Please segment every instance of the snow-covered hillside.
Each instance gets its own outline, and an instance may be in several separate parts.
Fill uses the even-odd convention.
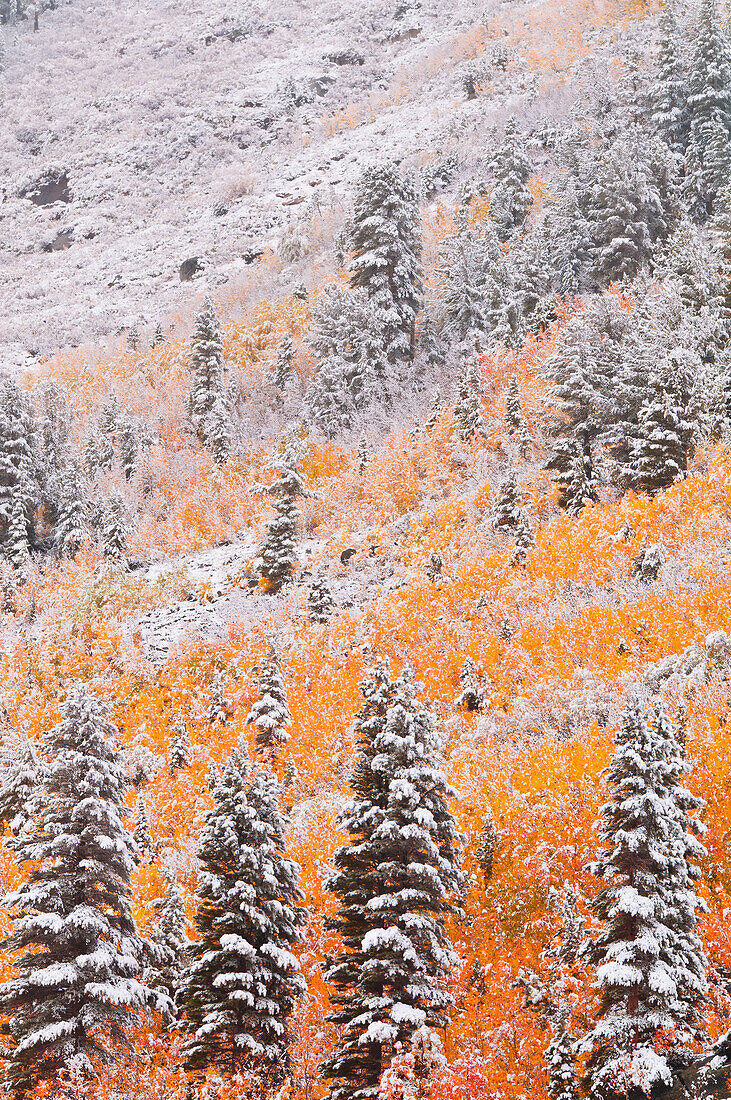
[[[331,250],[318,254],[342,221],[360,165],[389,153],[413,166],[453,149],[479,154],[479,143],[463,141],[466,132],[480,133],[506,111],[505,95],[512,84],[525,99],[526,83],[500,70],[490,95],[468,100],[461,86],[473,36],[485,32],[485,5],[465,0],[456,7],[432,0],[409,6],[388,0],[363,0],[355,5],[258,1],[233,5],[207,0],[190,5],[139,0],[75,0],[42,15],[37,34],[29,21],[5,29],[4,103],[0,134],[2,201],[0,208],[0,349],[8,362],[121,332],[133,324],[150,325],[198,302],[204,280],[233,301],[246,294],[262,251],[272,249],[265,278],[289,285],[332,262]],[[181,278],[181,265],[195,259],[199,265],[190,282]]]

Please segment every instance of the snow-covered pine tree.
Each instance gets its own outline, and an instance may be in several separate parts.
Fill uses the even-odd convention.
[[[422,319],[419,341],[419,352],[427,368],[440,368],[444,366],[446,355],[446,348],[442,328],[430,314],[425,313]]]
[[[169,1020],[177,1019],[179,1012],[176,999],[181,982],[181,977],[187,961],[188,935],[188,921],[181,889],[174,872],[165,870],[166,890],[164,896],[153,901],[152,907],[156,914],[155,927],[151,937],[157,957],[154,964],[146,973],[146,980],[151,987],[160,991],[170,999],[172,1009]]]
[[[443,410],[443,406],[440,392],[435,389],[429,414],[425,422],[425,429],[430,432],[435,426]]]
[[[26,737],[19,737],[3,745],[0,755],[0,829],[7,825],[12,835],[21,833],[32,816],[32,800],[41,781],[42,762],[39,758],[32,742]]]
[[[205,433],[206,445],[211,452],[214,462],[219,466],[224,464],[229,457],[231,448],[230,417],[226,403],[223,396],[219,395],[216,400],[211,411],[206,420],[205,427]]]
[[[518,486],[516,470],[510,465],[498,489],[498,495],[491,509],[491,519],[493,527],[509,531],[514,530],[519,523],[520,513],[524,500],[523,496]]]
[[[80,547],[88,536],[88,531],[84,520],[85,506],[85,496],[82,484],[81,472],[76,462],[69,462],[64,468],[59,478],[60,499],[54,534],[54,540],[57,554],[61,557],[74,558]]]
[[[690,133],[690,119],[687,105],[689,90],[681,56],[680,37],[673,0],[668,0],[663,5],[660,15],[660,27],[661,39],[654,95],[654,108],[652,120],[657,131],[671,150],[682,155],[687,147]]]
[[[15,954],[17,974],[0,984],[0,1009],[8,1019],[9,1044],[2,1054],[6,1062],[5,1079],[17,1098],[26,1097],[38,1082],[60,1082],[69,1070],[91,1077],[100,1064],[112,1062],[127,1041],[127,1034],[150,1005],[164,1010],[166,998],[154,994],[140,980],[144,947],[132,916],[130,878],[135,862],[134,842],[124,828],[126,778],[113,726],[108,722],[105,705],[80,685],[70,691],[63,705],[61,722],[44,736],[47,761],[34,802],[32,824],[7,842],[30,875],[6,900],[16,928],[3,942],[1,950]]]
[[[365,470],[372,457],[373,453],[371,445],[364,431],[359,440],[356,456],[358,471],[361,475]]]
[[[256,731],[255,735],[256,749],[261,755],[275,758],[283,746],[290,738],[291,715],[279,658],[273,646],[258,670],[258,686],[259,698],[252,706],[247,717],[246,724],[254,724]]]
[[[116,492],[111,495],[104,510],[102,526],[103,555],[110,564],[126,568],[127,537],[129,533],[129,525],[126,517],[124,503],[120,494]]]
[[[227,694],[226,677],[223,671],[219,670],[214,673],[209,691],[206,712],[206,719],[210,725],[228,725],[232,715],[232,698]]]
[[[463,221],[455,235],[447,239],[443,247],[440,268],[444,281],[441,297],[441,304],[444,315],[443,332],[445,337],[466,355],[485,349],[490,333],[490,319],[486,294],[486,283],[490,265],[496,261],[499,251],[499,245],[495,233],[489,230],[480,234]]]
[[[402,176],[395,164],[387,163],[366,168],[356,189],[349,241],[352,251],[349,267],[351,286],[364,288],[379,313],[382,322],[387,360],[392,363],[413,359],[415,350],[415,321],[421,302],[422,281],[421,262],[421,232],[418,197],[412,181]]]
[[[151,836],[149,817],[146,804],[141,793],[137,799],[135,820],[133,834],[133,839],[138,853],[151,861],[156,857],[156,847]]]
[[[487,432],[485,421],[482,412],[482,378],[478,359],[474,356],[465,362],[457,380],[457,400],[454,407],[454,415],[459,437],[464,440],[470,440],[474,435],[486,436]]]
[[[517,377],[513,375],[510,380],[506,396],[506,409],[505,424],[511,436],[518,439],[520,457],[525,459],[533,442],[529,426],[523,414]]]
[[[169,767],[171,772],[188,767],[192,759],[192,749],[187,724],[180,714],[173,723],[172,736],[170,742]]]
[[[207,297],[196,320],[191,341],[190,369],[192,376],[189,404],[191,420],[203,444],[208,447],[209,419],[218,401],[222,399],[225,367],[223,356],[223,345],[219,321],[212,300]]]
[[[576,515],[588,504],[598,499],[597,488],[593,475],[593,467],[590,453],[588,457],[579,443],[569,447],[569,454],[564,473],[559,472],[557,480],[561,488],[560,503],[570,515]]]
[[[467,657],[460,675],[460,691],[455,700],[455,706],[464,708],[471,713],[481,710],[485,704],[490,685],[484,673],[479,672],[472,657]]]
[[[689,87],[688,106],[691,122],[691,129],[703,160],[704,144],[701,135],[702,127],[717,117],[731,136],[731,52],[726,34],[719,18],[717,0],[702,0],[699,20],[695,37],[695,47],[688,80]]]
[[[294,348],[290,334],[286,334],[283,338],[278,350],[275,366],[273,373],[273,381],[278,390],[283,391],[285,388],[293,370]]]
[[[161,322],[157,322],[153,334],[151,345],[153,348],[158,347],[166,343],[167,338],[164,332]]]
[[[297,454],[293,443],[287,442],[282,452],[272,459],[270,466],[278,476],[266,490],[275,500],[276,516],[269,523],[259,552],[261,561],[260,572],[268,591],[275,593],[290,579],[298,560],[295,548],[298,534],[299,512],[296,502],[298,497],[306,495],[307,491],[299,469]]]
[[[329,888],[339,901],[339,914],[331,921],[344,946],[326,977],[335,986],[333,1020],[341,1034],[335,1049],[322,1068],[323,1075],[332,1081],[331,1094],[334,1100],[367,1100],[377,1095],[379,1082],[397,1042],[407,1043],[418,1027],[445,1027],[451,998],[441,982],[456,958],[445,936],[444,921],[451,909],[450,895],[460,883],[460,842],[449,806],[452,793],[440,768],[441,740],[430,711],[418,700],[408,672],[392,680],[387,663],[378,662],[362,685],[365,703],[354,724],[359,749],[351,783],[353,798],[340,813],[340,825],[349,835],[349,842],[335,853]]]
[[[197,894],[199,901],[195,922],[197,938],[189,947],[190,963],[183,972],[178,1000],[187,1037],[183,1052],[188,1070],[203,1071],[211,1067],[230,1074],[252,1067],[274,1083],[287,1075],[289,1038],[287,1022],[295,1000],[305,987],[292,946],[299,941],[306,914],[299,906],[298,866],[284,856],[285,821],[279,809],[279,788],[275,779],[265,772],[252,770],[241,747],[232,753],[221,775],[212,775],[211,790],[214,804],[205,817],[198,856],[201,867]]]
[[[33,412],[28,396],[22,392],[12,379],[6,378],[0,382],[0,548],[4,548],[10,536],[11,525],[15,523],[13,539],[17,549],[22,555],[22,542],[27,548],[32,532],[31,521],[35,505],[37,482],[33,450],[35,428]],[[21,505],[25,516],[26,536],[23,541],[20,529],[21,525],[19,512]]]
[[[525,142],[521,142],[515,121],[512,117],[506,125],[503,141],[493,161],[495,184],[490,203],[490,216],[496,227],[500,240],[506,240],[523,225],[533,204],[533,196],[528,186],[531,170],[530,161],[525,152]]]
[[[545,1060],[548,1079],[548,1093],[550,1100],[578,1100],[578,1087],[576,1063],[576,1039],[567,1031],[565,1014],[560,1014],[553,1024],[553,1036],[545,1051]]]
[[[578,1049],[589,1054],[584,1083],[599,1098],[629,1095],[634,1090],[648,1094],[656,1085],[673,1083],[668,1048],[677,1058],[697,1036],[697,1008],[704,991],[698,982],[703,973],[703,959],[694,937],[696,900],[691,898],[695,859],[701,847],[696,838],[695,802],[686,802],[689,792],[680,793],[684,771],[669,763],[674,757],[665,730],[647,721],[636,698],[629,702],[616,737],[616,750],[606,773],[613,792],[611,801],[603,807],[600,834],[605,848],[590,870],[605,883],[591,905],[603,928],[587,943],[583,954],[596,969],[596,982],[600,995],[599,1018]],[[687,933],[680,934],[677,927],[690,923]],[[673,1036],[671,1048],[664,1042],[667,1035]]]
[[[120,464],[126,480],[131,480],[137,467],[139,449],[139,441],[135,423],[127,416],[121,416],[118,423],[117,440]]]
[[[333,613],[335,609],[331,588],[326,574],[322,573],[316,578],[308,595],[308,604],[311,621],[322,623],[326,622]]]
[[[126,342],[128,350],[134,353],[138,350],[141,340],[139,325],[135,322],[130,328],[127,333]]]
[[[634,443],[631,462],[628,473],[633,488],[653,495],[660,490],[666,488],[676,480],[685,476],[693,443],[693,425],[687,421],[685,412],[672,389],[672,383],[667,371],[663,372],[654,371],[646,401],[640,411],[637,437]]]
[[[17,486],[11,498],[10,509],[10,521],[7,531],[4,549],[5,556],[19,576],[24,576],[30,561],[30,550],[25,503],[26,497],[21,486]]]

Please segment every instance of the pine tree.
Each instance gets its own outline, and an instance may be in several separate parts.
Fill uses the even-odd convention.
[[[365,470],[373,454],[371,445],[364,431],[359,440],[357,451],[358,472],[362,474]]]
[[[589,1053],[585,1083],[598,1098],[624,1096],[634,1089],[649,1093],[655,1085],[672,1083],[672,1072],[662,1038],[673,1035],[672,1050],[676,1058],[698,1036],[697,1017],[705,986],[703,957],[695,933],[695,914],[700,904],[691,887],[698,870],[693,862],[703,850],[696,838],[700,827],[694,817],[699,805],[681,784],[687,770],[677,745],[656,716],[649,724],[636,698],[629,703],[617,735],[615,753],[606,774],[613,790],[612,800],[603,807],[600,835],[605,849],[590,870],[605,883],[591,905],[603,928],[586,946],[585,955],[595,967],[600,995],[599,1020],[578,1048]]]
[[[525,557],[528,551],[534,544],[534,538],[528,517],[524,507],[523,496],[518,486],[515,470],[510,466],[498,490],[498,495],[491,509],[492,524],[495,529],[502,530],[512,537],[511,564],[519,564]]]
[[[285,335],[278,350],[276,362],[273,377],[274,384],[280,391],[284,390],[292,374],[293,368],[294,349],[291,336]]]
[[[152,348],[158,347],[166,343],[167,339],[162,326],[161,322],[156,322],[152,340]]]
[[[212,725],[228,725],[232,714],[232,700],[227,694],[226,689],[225,676],[223,672],[219,670],[214,674],[209,691],[206,715],[208,723]]]
[[[129,417],[124,416],[120,418],[117,431],[118,445],[120,462],[126,481],[131,480],[136,469],[139,451],[139,442],[136,427]]]
[[[126,341],[128,350],[132,352],[136,352],[140,345],[140,331],[138,323],[134,323],[128,331]]]
[[[431,431],[435,427],[440,415],[443,411],[443,407],[439,391],[435,390],[430,411],[425,423],[425,427],[427,431]]]
[[[218,465],[223,465],[229,457],[231,448],[230,419],[227,407],[223,398],[219,396],[216,400],[212,409],[206,420],[205,427],[205,433],[206,445],[211,452],[214,462]]]
[[[598,498],[596,483],[593,476],[593,468],[590,454],[586,454],[579,444],[569,447],[569,457],[564,477],[559,476],[558,480],[562,490],[559,503],[565,508],[569,515],[577,515],[587,504],[595,502]]]
[[[141,794],[137,796],[136,815],[133,836],[134,843],[139,854],[146,857],[151,861],[155,858],[156,848],[151,835],[149,818],[145,801]]]
[[[444,1027],[451,998],[440,982],[455,957],[445,937],[444,920],[452,908],[448,896],[459,884],[460,841],[448,803],[453,794],[439,766],[441,740],[430,712],[417,698],[408,673],[392,681],[387,664],[379,662],[362,685],[365,703],[355,723],[359,754],[351,780],[353,798],[340,813],[339,824],[349,835],[349,842],[335,853],[329,887],[339,902],[339,914],[331,923],[342,939],[343,948],[326,977],[335,986],[333,1020],[341,1034],[335,1050],[323,1067],[334,1100],[366,1100],[377,1095],[380,1079],[397,1042],[407,1043],[418,1027]]]
[[[523,415],[517,378],[513,375],[510,380],[506,397],[506,410],[505,423],[510,434],[518,439],[520,455],[524,460],[527,456],[532,440],[530,429]]]
[[[0,759],[0,829],[7,824],[12,835],[20,834],[31,819],[33,799],[40,784],[42,771],[42,764],[32,742],[25,736],[4,745]]]
[[[289,1040],[287,1022],[296,997],[305,989],[292,946],[300,940],[306,913],[299,907],[298,867],[284,856],[285,822],[279,810],[279,788],[273,776],[251,769],[241,749],[233,752],[221,776],[212,776],[213,808],[206,814],[198,856],[201,869],[197,894],[199,902],[195,920],[197,939],[188,947],[191,960],[182,977],[179,998],[188,1037],[184,1047],[186,1068],[197,1072],[212,1067],[231,1075],[251,1065],[278,1081],[287,1073]]]
[[[487,344],[491,324],[486,291],[486,287],[490,265],[496,261],[499,251],[499,245],[495,236],[489,229],[481,235],[464,222],[455,236],[448,238],[443,248],[440,269],[445,281],[440,301],[444,312],[443,334],[465,354],[482,351]]]
[[[524,151],[524,144],[520,140],[514,118],[510,119],[505,129],[504,140],[494,160],[494,168],[496,180],[490,203],[490,215],[496,226],[500,239],[506,240],[523,225],[533,204],[533,196],[528,186],[531,170],[530,162]]]
[[[421,253],[421,234],[418,199],[412,181],[402,177],[395,164],[388,163],[365,169],[356,189],[350,239],[352,254],[349,266],[350,279],[352,288],[364,288],[377,310],[382,321],[386,354],[390,363],[413,359],[415,350],[415,325],[422,290]]]
[[[731,55],[727,38],[719,19],[716,0],[702,0],[700,16],[695,38],[695,48],[689,76],[689,88],[688,107],[691,118],[691,129],[703,158],[702,126],[717,117],[731,136]]]
[[[82,486],[81,473],[76,463],[71,462],[66,465],[60,479],[60,501],[54,534],[56,551],[60,557],[74,558],[82,544],[89,536],[84,520],[85,504],[85,496]]]
[[[166,871],[166,891],[164,897],[153,900],[152,905],[157,917],[152,939],[157,957],[154,966],[145,974],[148,984],[169,998],[171,1005],[170,1020],[176,1020],[179,1014],[176,999],[186,961],[189,940],[187,935],[188,921],[182,892],[174,872]]]
[[[255,739],[257,751],[264,756],[276,757],[284,744],[290,739],[291,714],[289,708],[286,691],[279,660],[275,650],[271,648],[268,656],[262,663],[258,671],[258,685],[259,697],[252,707],[247,717],[246,724],[253,724],[256,729]]]
[[[486,436],[487,432],[482,410],[482,379],[478,360],[474,357],[466,361],[457,381],[457,400],[454,407],[454,414],[459,436],[462,440],[467,440],[476,435]]]
[[[329,582],[326,574],[321,574],[315,580],[308,596],[308,601],[310,617],[314,622],[324,623],[334,613],[335,607]]]
[[[654,372],[651,381],[651,388],[639,415],[638,433],[633,448],[629,476],[632,486],[637,490],[653,494],[685,476],[693,444],[694,428],[673,390],[671,376],[667,370]],[[672,360],[667,366],[671,368]]]
[[[550,1100],[578,1100],[578,1087],[576,1067],[575,1039],[567,1032],[565,1015],[561,1015],[554,1023],[552,1039],[545,1051],[545,1059],[548,1076],[548,1093]]]
[[[112,565],[126,567],[126,542],[129,531],[129,527],[125,514],[124,502],[118,493],[114,493],[110,498],[105,508],[102,529],[103,552],[106,560]]]
[[[169,768],[171,772],[188,767],[192,759],[192,748],[187,726],[182,716],[178,716],[173,725],[173,733],[170,743]]]
[[[212,300],[207,297],[195,324],[191,342],[190,370],[193,376],[189,400],[191,420],[203,444],[208,447],[209,418],[223,395],[224,366],[223,345],[219,322]]]
[[[683,154],[687,146],[690,132],[690,120],[687,104],[689,92],[680,54],[680,38],[673,0],[668,0],[661,9],[660,18],[661,41],[657,75],[654,110],[652,120],[656,129],[673,153]]]
[[[275,500],[276,516],[268,525],[260,551],[261,566],[260,571],[269,591],[277,593],[290,578],[298,560],[295,549],[298,534],[299,514],[296,504],[297,498],[307,493],[299,468],[294,445],[288,442],[280,455],[274,458],[270,466],[277,475],[274,481],[266,490]]]
[[[465,661],[460,677],[460,692],[455,700],[455,706],[463,707],[470,712],[480,711],[484,706],[489,689],[489,682],[485,676],[479,672],[472,658],[468,657]]]
[[[13,494],[10,510],[10,520],[4,548],[5,556],[19,575],[24,575],[30,561],[30,549],[28,535],[28,528],[25,507],[25,496],[19,486]]]
[[[2,945],[3,952],[17,952],[17,976],[0,984],[0,1009],[7,1017],[10,1042],[5,1052],[6,1080],[19,1100],[39,1082],[59,1082],[70,1069],[91,1077],[99,1065],[113,1061],[127,1042],[127,1032],[149,1005],[165,1008],[165,998],[155,996],[139,980],[144,949],[132,916],[130,878],[135,862],[134,843],[123,825],[126,779],[113,727],[107,720],[104,704],[81,686],[71,689],[62,708],[62,721],[43,738],[48,758],[33,809],[33,824],[7,843],[21,863],[31,860],[28,880],[6,898],[16,927]]]
[[[32,517],[36,501],[37,479],[33,453],[33,445],[35,430],[33,411],[28,398],[11,378],[0,381],[0,548],[5,548],[13,526],[14,554],[23,556],[23,545],[27,549],[32,532]],[[24,525],[26,530],[24,538],[21,529]],[[24,519],[19,515],[22,507]]]

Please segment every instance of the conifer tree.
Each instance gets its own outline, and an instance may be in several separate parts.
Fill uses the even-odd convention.
[[[334,1100],[366,1100],[377,1095],[380,1079],[397,1042],[407,1043],[418,1027],[444,1027],[451,998],[440,982],[455,958],[445,936],[444,921],[452,907],[448,897],[460,882],[460,842],[448,804],[452,793],[440,768],[441,740],[430,711],[418,701],[408,672],[393,681],[386,663],[379,662],[362,685],[365,702],[355,724],[359,752],[351,781],[353,798],[340,813],[340,825],[349,835],[349,842],[335,853],[329,887],[339,901],[339,914],[332,922],[344,945],[326,977],[335,986],[333,1020],[341,1032],[337,1046],[323,1067]]]
[[[372,456],[372,449],[369,441],[364,431],[359,440],[357,451],[358,472],[362,474],[365,470]]]
[[[586,454],[581,446],[577,444],[570,448],[570,455],[563,480],[561,497],[560,502],[570,515],[576,515],[588,504],[596,501],[598,497],[596,484],[593,475],[593,468],[590,454]],[[559,485],[562,480],[559,475]]]
[[[553,1036],[545,1052],[545,1059],[548,1076],[548,1092],[550,1100],[578,1100],[578,1086],[576,1066],[576,1040],[567,1032],[565,1014],[560,1014],[553,1025]]]
[[[470,712],[480,711],[484,706],[489,688],[489,682],[483,673],[479,672],[472,657],[468,657],[465,661],[460,677],[460,692],[455,700],[455,706],[463,706]]]
[[[156,950],[155,964],[146,975],[149,986],[160,991],[170,999],[171,1009],[169,1020],[176,1020],[179,1014],[176,999],[185,965],[189,940],[187,933],[188,921],[182,892],[174,872],[166,871],[166,894],[151,903],[156,915],[156,924],[152,936],[152,942]]]
[[[7,842],[20,862],[31,861],[28,879],[6,898],[16,928],[2,943],[2,951],[17,953],[17,975],[0,984],[0,1009],[8,1018],[9,1045],[5,1051],[6,1079],[17,1098],[25,1097],[38,1082],[59,1082],[70,1069],[90,1078],[101,1064],[113,1061],[127,1042],[127,1033],[151,1004],[164,1009],[165,998],[155,995],[139,980],[144,949],[132,916],[130,878],[135,862],[134,842],[123,826],[126,779],[113,727],[108,721],[103,703],[81,686],[72,688],[62,708],[62,722],[43,737],[48,758],[33,809],[33,824]]]
[[[6,558],[20,575],[24,574],[30,562],[30,549],[28,535],[28,528],[25,507],[25,496],[19,486],[13,494],[10,509],[10,520],[4,549]]]
[[[689,76],[689,91],[688,104],[691,120],[691,129],[703,160],[704,144],[701,135],[702,127],[717,117],[731,136],[731,54],[726,34],[721,24],[716,0],[702,0],[699,21],[695,36],[695,48]]]
[[[680,54],[680,38],[673,0],[668,0],[663,5],[660,15],[661,42],[657,73],[653,122],[660,135],[674,153],[683,154],[688,144],[690,129],[690,119],[687,105],[689,92]]]
[[[478,360],[474,357],[466,361],[457,381],[457,400],[454,407],[454,414],[459,436],[466,441],[476,435],[486,436],[487,432],[482,410],[482,379]]]
[[[206,717],[209,724],[214,725],[228,725],[232,712],[232,700],[227,694],[226,689],[225,676],[223,672],[219,670],[214,673],[208,695]]]
[[[211,453],[215,463],[222,466],[229,458],[231,447],[231,438],[229,425],[230,417],[223,397],[219,396],[216,400],[212,409],[206,420],[205,429],[206,444]]]
[[[35,430],[33,412],[28,398],[11,378],[0,381],[0,547],[4,548],[10,537],[10,530],[13,525],[14,556],[23,555],[23,544],[27,550],[32,530],[31,520],[34,508],[37,483],[33,452],[33,441]],[[21,529],[24,525],[27,530],[24,539]],[[21,521],[21,508],[24,516]]]
[[[126,567],[126,559],[127,539],[129,528],[125,513],[124,503],[119,493],[114,493],[110,498],[105,508],[102,526],[102,537],[104,558],[112,565]]]
[[[510,380],[506,397],[506,410],[505,423],[510,434],[518,440],[520,456],[525,459],[528,453],[532,439],[529,427],[523,415],[517,378],[513,375]]]
[[[605,883],[591,905],[602,927],[583,952],[595,968],[600,997],[599,1020],[578,1048],[589,1053],[585,1084],[600,1098],[626,1095],[636,1089],[647,1093],[658,1084],[669,1085],[673,1078],[663,1037],[673,1036],[671,1050],[676,1059],[698,1035],[698,1010],[705,992],[704,961],[695,932],[696,912],[700,905],[691,885],[698,872],[695,861],[703,851],[697,837],[700,827],[695,817],[700,805],[683,786],[682,780],[687,770],[676,742],[657,718],[648,723],[636,699],[630,701],[617,734],[615,753],[606,774],[612,788],[612,800],[603,807],[600,835],[605,847],[591,871]]]
[[[166,343],[167,338],[164,332],[161,322],[156,322],[152,340],[152,348],[158,347]]]
[[[425,423],[425,427],[427,431],[431,431],[436,425],[438,419],[443,411],[443,407],[439,391],[435,390],[430,411]]]
[[[288,381],[292,374],[293,368],[294,349],[291,337],[287,334],[283,339],[278,350],[273,377],[274,384],[280,391],[285,389]]]
[[[135,425],[129,417],[124,416],[119,419],[117,434],[119,458],[126,481],[130,481],[136,470],[139,452],[139,441]]]
[[[413,359],[415,348],[415,320],[421,301],[422,282],[421,261],[421,233],[418,199],[412,181],[403,177],[394,163],[388,163],[367,168],[361,177],[356,190],[350,236],[352,254],[349,266],[350,279],[352,288],[364,288],[377,310],[382,322],[387,360],[392,363]]]
[[[276,516],[268,525],[260,551],[261,566],[260,571],[269,591],[276,594],[289,579],[298,561],[295,548],[298,534],[299,512],[296,503],[298,497],[306,495],[307,491],[299,469],[296,452],[293,443],[286,443],[280,455],[274,458],[270,466],[277,475],[274,481],[266,490],[275,500]]]
[[[494,160],[496,182],[491,199],[490,208],[490,215],[496,226],[499,237],[503,240],[508,239],[514,231],[522,226],[533,204],[533,196],[528,186],[531,170],[530,162],[521,144],[514,118],[510,119],[505,129],[504,140]]]
[[[135,823],[133,834],[133,839],[138,853],[152,861],[155,855],[155,847],[150,830],[150,823],[145,801],[141,794],[137,798]]]
[[[212,774],[211,789],[214,805],[206,814],[198,856],[201,867],[197,894],[199,902],[195,920],[196,938],[189,948],[190,962],[182,976],[179,998],[187,1039],[183,1050],[187,1069],[202,1072],[210,1066],[230,1075],[254,1067],[275,1082],[287,1074],[289,1038],[287,1022],[297,996],[304,991],[304,984],[292,946],[300,940],[306,913],[299,907],[298,866],[284,856],[285,821],[279,809],[279,790],[276,779],[264,772],[251,769],[241,747],[233,752],[221,775]]]
[[[634,444],[629,474],[633,488],[652,494],[667,487],[686,473],[692,437],[692,426],[685,421],[684,415],[672,390],[665,387],[662,376],[656,372],[651,382],[652,388],[640,412],[638,434]]]
[[[61,474],[60,501],[54,534],[55,547],[59,557],[74,558],[88,535],[87,527],[84,521],[85,497],[82,486],[81,473],[77,464],[70,461]]]
[[[173,733],[170,744],[169,767],[172,772],[188,766],[192,759],[192,748],[187,726],[183,717],[179,715],[173,725]]]
[[[455,235],[446,241],[442,251],[441,268],[444,280],[441,302],[444,313],[443,334],[465,354],[478,352],[486,346],[490,332],[490,318],[486,290],[486,286],[491,264],[497,260],[499,245],[494,233],[488,231],[480,234],[463,221]]]
[[[7,824],[12,835],[20,834],[31,818],[32,801],[40,784],[43,765],[30,739],[23,736],[4,746],[0,758],[0,829]]]
[[[259,697],[252,707],[247,717],[247,724],[253,724],[256,729],[255,738],[257,751],[264,756],[275,757],[290,738],[291,715],[288,703],[286,690],[279,660],[276,652],[272,646],[267,658],[263,661],[258,671],[258,685]]]
[[[315,622],[324,623],[334,613],[335,607],[329,582],[327,576],[323,573],[317,577],[311,588],[308,599],[310,618]]]
[[[218,402],[222,399],[224,374],[223,345],[219,322],[212,300],[207,298],[196,321],[191,341],[190,367],[192,379],[189,402],[191,420],[204,446],[209,446],[210,418]]]

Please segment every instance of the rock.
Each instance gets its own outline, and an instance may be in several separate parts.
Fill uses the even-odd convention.
[[[38,178],[24,185],[20,190],[19,194],[21,198],[26,198],[37,206],[46,206],[58,202],[69,203],[71,199],[68,172],[62,169],[49,169]]]
[[[245,264],[250,265],[263,256],[263,250],[249,250],[242,254],[242,259]]]
[[[46,253],[61,251],[70,248],[73,241],[74,231],[73,227],[67,227],[59,231],[52,240],[46,242],[41,246],[41,250]]]
[[[357,549],[352,548],[348,548],[341,552],[340,559],[342,564],[346,565],[355,554]]]
[[[325,59],[339,66],[354,65],[362,66],[365,61],[365,56],[355,49],[350,48],[332,52],[325,55]]]
[[[183,262],[180,266],[179,271],[180,281],[191,281],[195,275],[201,272],[203,268],[201,257],[191,257]]]

